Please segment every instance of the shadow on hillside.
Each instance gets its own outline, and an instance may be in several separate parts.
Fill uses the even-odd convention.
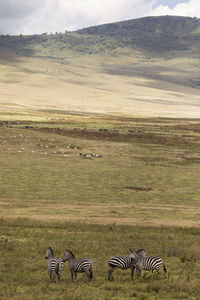
[[[35,51],[34,50],[29,48],[27,41],[28,40],[24,40],[21,36],[0,36],[0,59],[1,59],[7,62],[7,61],[12,62],[19,62],[19,57],[23,57],[24,56],[30,57],[34,56]]]
[[[144,65],[133,64],[131,65],[102,65],[103,71],[110,75],[145,78],[144,79],[150,80],[152,81],[139,84],[141,85],[148,86],[161,89],[160,88],[168,90],[168,86],[166,86],[166,83],[174,84],[193,88],[198,89],[200,88],[199,79],[199,70],[194,71],[194,70],[184,70],[184,73],[181,69],[177,69],[169,67],[161,66],[154,66],[146,64]],[[159,87],[158,84],[158,80],[159,82]]]

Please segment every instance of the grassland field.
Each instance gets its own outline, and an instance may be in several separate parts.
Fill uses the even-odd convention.
[[[200,210],[199,193],[200,161],[199,32],[199,21],[195,18],[159,17],[94,27],[80,31],[60,34],[24,36],[0,36],[0,270],[0,300],[7,300],[52,300],[90,299],[99,300],[180,300],[200,300]],[[159,281],[156,273],[144,272],[141,278],[130,279],[130,271],[115,270],[114,275],[115,281],[109,283],[107,261],[111,255],[129,256],[129,248],[145,248],[149,256],[161,256],[165,261],[167,272]],[[56,256],[63,257],[66,247],[78,257],[91,257],[94,262],[94,277],[89,284],[84,274],[80,274],[75,282],[71,282],[70,273],[66,264],[59,283],[50,283],[45,255],[47,246],[52,247]]]
[[[162,299],[199,299],[200,243],[199,165],[200,161],[200,119],[158,118],[134,118],[123,116],[116,116],[93,113],[77,113],[66,111],[34,110],[28,113],[22,111],[2,112],[0,126],[0,216],[0,299],[147,299],[151,300]],[[118,270],[114,272],[115,282],[107,281],[107,261],[111,255],[128,255],[131,247],[135,249],[144,248],[150,256],[157,255],[164,259],[168,272],[159,280],[157,274],[145,271],[141,278],[134,277],[133,283],[130,279],[130,270],[124,271]],[[49,282],[47,264],[44,258],[47,245],[53,247],[56,256],[63,256],[66,248],[71,249],[77,257],[90,256],[94,261],[94,277],[88,285],[85,274],[80,274],[75,282],[71,282],[68,265],[63,272],[60,283],[53,284]],[[91,157],[83,156],[92,153]]]

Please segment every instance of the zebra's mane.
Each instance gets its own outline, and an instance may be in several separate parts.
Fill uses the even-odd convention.
[[[71,254],[74,259],[75,257],[75,255],[68,249],[67,251]]]
[[[146,252],[146,250],[142,248],[143,249],[140,249],[134,252],[138,254],[143,251]]]
[[[146,251],[144,248],[134,251],[131,247],[130,249],[130,252],[134,253],[132,252],[134,252],[138,254],[139,253],[143,251],[147,252]]]

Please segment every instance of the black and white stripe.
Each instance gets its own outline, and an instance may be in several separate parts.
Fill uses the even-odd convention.
[[[132,263],[135,267],[138,275],[140,275],[142,270],[152,270],[150,271],[156,270],[158,273],[160,278],[161,274],[161,267],[163,267],[164,271],[167,272],[166,268],[164,264],[164,260],[162,258],[156,257],[142,257],[138,255],[139,254],[135,252],[131,252],[130,255],[130,256]]]
[[[50,279],[50,280],[55,282],[56,275],[56,273],[59,281],[60,279],[61,271],[63,270],[64,266],[64,261],[60,258],[54,258],[53,255],[53,249],[50,247],[47,248],[47,249],[45,258],[48,259],[48,268]]]
[[[83,258],[79,259],[75,258],[74,254],[69,250],[66,250],[66,252],[63,259],[64,263],[67,259],[69,266],[69,268],[71,272],[71,277],[73,281],[73,276],[75,272],[75,280],[77,276],[77,273],[81,273],[85,272],[88,278],[90,281],[93,275],[93,261],[89,258]]]
[[[131,268],[131,279],[132,281],[133,277],[135,266],[133,262],[132,263],[132,258],[129,256],[113,256],[109,259],[108,264],[111,268],[108,272],[108,280],[114,280],[113,276],[112,275],[113,271],[117,268],[124,270]],[[145,249],[136,250],[138,251],[134,252],[131,248],[130,251],[132,253],[136,253],[139,255],[137,256],[146,257],[147,255]]]

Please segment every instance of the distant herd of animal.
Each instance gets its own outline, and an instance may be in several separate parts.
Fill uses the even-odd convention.
[[[131,269],[131,280],[133,279],[134,271],[136,268],[137,275],[140,276],[142,270],[149,270],[153,272],[153,269],[157,271],[161,278],[161,268],[163,267],[164,271],[167,272],[163,259],[156,256],[151,257],[147,256],[145,249],[141,249],[133,252],[133,249],[130,249],[130,256],[112,256],[108,261],[108,265],[110,268],[108,272],[108,280],[114,280],[112,275],[113,271],[117,268],[124,270],[127,269]],[[53,256],[53,250],[50,246],[47,249],[45,258],[48,260],[48,268],[50,279],[50,281],[56,282],[56,274],[59,281],[60,279],[62,269],[63,270],[65,261],[66,262],[67,260],[71,274],[72,281],[75,274],[75,280],[78,273],[85,273],[89,281],[90,281],[93,276],[93,263],[92,259],[88,258],[75,258],[74,254],[70,250],[66,250],[63,258],[57,258]]]

